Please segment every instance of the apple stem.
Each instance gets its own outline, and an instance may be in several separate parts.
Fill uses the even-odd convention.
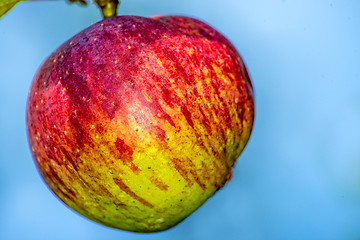
[[[102,15],[103,19],[112,17],[117,15],[117,9],[120,2],[119,0],[93,0],[96,5],[100,8]],[[66,0],[70,3],[74,3],[76,2],[82,5],[87,5],[88,1],[89,0]],[[24,0],[27,1],[37,1],[35,0]]]
[[[117,9],[120,2],[119,0],[94,0],[94,3],[100,8],[102,15],[103,19],[109,18],[117,15]]]

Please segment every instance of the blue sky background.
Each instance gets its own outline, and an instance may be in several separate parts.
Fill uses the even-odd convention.
[[[187,15],[199,18],[213,26],[230,39],[239,51],[247,64],[256,93],[256,121],[250,142],[236,164],[232,180],[197,211],[178,226],[165,232],[153,234],[135,234],[107,228],[85,219],[66,207],[52,195],[41,179],[34,166],[27,143],[25,127],[25,109],[28,91],[33,77],[42,61],[63,42],[91,24],[100,20],[100,13],[95,6],[82,7],[57,1],[22,2],[0,21],[0,239],[5,240],[73,240],[104,240],[185,239],[304,240],[360,240],[360,1],[354,0],[203,0],[168,1],[164,0],[123,0],[118,13],[145,16],[161,14]]]

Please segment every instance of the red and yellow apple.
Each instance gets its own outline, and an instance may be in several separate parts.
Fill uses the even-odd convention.
[[[55,195],[69,207],[89,219],[110,227],[136,232],[152,232],[165,230],[176,225],[197,209],[230,179],[232,167],[249,140],[254,120],[254,106],[252,85],[242,59],[232,44],[222,35],[207,24],[189,17],[171,16],[148,18],[133,16],[119,16],[103,20],[82,31],[63,44],[42,63],[32,83],[27,104],[27,126],[28,138],[34,161],[45,182]]]

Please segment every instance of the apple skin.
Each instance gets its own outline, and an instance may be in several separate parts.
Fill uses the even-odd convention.
[[[193,18],[177,16],[164,16],[149,18],[134,16],[117,16],[99,22],[82,31],[63,44],[43,62],[35,76],[28,97],[26,121],[29,143],[36,166],[45,182],[55,195],[69,207],[87,218],[109,227],[135,232],[153,232],[166,230],[176,225],[197,209],[230,179],[233,165],[242,152],[250,137],[254,119],[253,87],[243,61],[234,47],[225,37],[208,25]]]

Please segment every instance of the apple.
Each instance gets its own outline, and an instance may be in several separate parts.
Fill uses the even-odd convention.
[[[249,140],[254,120],[254,105],[252,84],[242,59],[232,44],[221,34],[208,25],[194,18],[178,16],[161,16],[150,18],[135,16],[117,16],[100,21],[82,31],[63,44],[43,62],[33,80],[27,102],[26,119],[28,139],[33,158],[39,172],[47,185],[56,196],[71,209],[96,222],[110,227],[135,232],[154,232],[169,229],[183,220],[197,209],[230,179],[233,165]]]

